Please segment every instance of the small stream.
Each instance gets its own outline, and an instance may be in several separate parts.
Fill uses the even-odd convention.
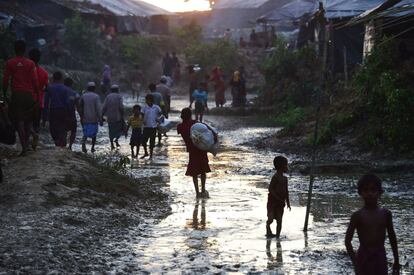
[[[351,263],[345,252],[344,235],[350,216],[361,204],[356,191],[356,181],[360,175],[334,176],[322,176],[316,178],[310,221],[310,229],[306,235],[302,230],[304,221],[307,193],[308,177],[294,173],[288,174],[292,211],[285,210],[281,240],[266,240],[265,233],[267,187],[273,172],[272,162],[276,153],[258,150],[248,145],[254,138],[273,134],[279,129],[244,126],[242,117],[229,117],[207,116],[206,121],[219,129],[221,146],[220,152],[217,157],[210,156],[210,164],[212,172],[208,174],[207,189],[210,195],[210,199],[196,199],[191,178],[184,175],[188,158],[183,141],[174,130],[170,131],[167,138],[163,138],[163,146],[155,149],[154,160],[133,160],[129,168],[132,175],[139,179],[149,178],[166,183],[165,191],[170,194],[172,201],[171,214],[161,222],[151,221],[142,225],[147,235],[130,238],[129,245],[134,255],[124,260],[138,272],[184,274],[205,273],[260,273],[265,272],[269,274],[343,274],[352,273]],[[414,235],[412,231],[414,224],[414,174],[408,175],[383,175],[385,192],[381,203],[392,211],[398,240],[401,264],[405,265],[402,274],[414,274]],[[97,149],[99,154],[109,152],[106,124],[101,130]],[[179,122],[179,110],[187,105],[185,97],[173,100],[172,105],[176,111],[172,114],[172,120]],[[128,139],[122,138],[119,154],[129,155]],[[392,254],[387,240],[388,262],[392,265]],[[114,272],[121,271],[124,264],[120,263],[114,267]],[[125,98],[126,105],[131,106],[135,103],[130,98]],[[130,228],[130,236],[134,236],[135,228]],[[275,222],[271,227],[274,232]]]

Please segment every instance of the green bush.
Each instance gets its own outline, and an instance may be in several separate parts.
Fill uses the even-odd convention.
[[[97,27],[89,22],[83,20],[80,14],[77,14],[73,17],[65,20],[65,27],[64,40],[65,44],[69,46],[72,55],[82,58],[85,64],[96,62],[96,59],[102,55],[102,49],[97,42],[99,37],[99,31]]]
[[[119,38],[120,43],[121,55],[126,63],[131,63],[139,68],[143,70],[151,66],[157,59],[160,54],[160,46],[157,40],[151,37],[147,37],[136,35],[126,35]]]
[[[319,130],[316,144],[321,145],[333,143],[335,141],[335,137],[338,133],[339,130],[351,126],[356,120],[356,116],[351,113],[338,113],[323,123],[322,122]],[[308,138],[308,144],[313,144],[314,136],[313,131]]]
[[[286,130],[290,130],[297,126],[299,123],[304,121],[306,116],[306,110],[300,107],[296,107],[298,108],[293,108],[286,111],[275,116],[260,117],[257,123],[264,125],[282,127]]]
[[[380,43],[367,58],[365,63],[361,69],[356,73],[354,80],[354,84],[361,98],[361,107],[364,111],[367,123],[367,133],[364,137],[367,144],[373,146],[390,146],[398,150],[409,150],[414,149],[414,96],[412,90],[410,75],[400,64],[396,55],[397,51],[395,45],[392,41],[387,40],[387,42]]]
[[[218,39],[211,42],[205,43],[197,42],[193,43],[187,47],[184,51],[188,62],[192,64],[198,64],[204,69],[208,72],[211,71],[214,66],[220,66],[224,71],[228,73],[232,71],[242,64],[242,58],[237,50],[237,46],[233,43],[229,41],[222,39]]]
[[[306,47],[296,50],[292,50],[287,47],[287,43],[282,39],[279,39],[273,52],[265,58],[260,67],[266,81],[266,86],[261,96],[261,100],[263,104],[268,105],[277,104],[284,109],[294,108],[298,106],[304,107],[310,105],[313,101],[318,86],[320,75],[320,65],[315,52],[311,47]]]
[[[305,110],[302,108],[298,107],[296,108],[290,109],[286,112],[280,115],[276,118],[276,123],[283,126],[286,129],[290,129],[294,128],[297,124],[303,121],[304,121],[306,114]]]
[[[182,27],[175,30],[175,36],[177,39],[180,45],[185,48],[186,47],[191,44],[200,42],[202,38],[202,27],[199,25],[194,21],[193,21],[188,24]]]

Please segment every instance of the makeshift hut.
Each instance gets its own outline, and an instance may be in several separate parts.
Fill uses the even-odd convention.
[[[215,2],[212,6],[211,16],[206,30],[213,36],[221,36],[228,30],[230,30],[232,38],[236,40],[241,36],[247,36],[251,29],[257,26],[256,19],[269,10],[275,9],[289,2],[289,0],[282,0],[278,1],[270,0],[251,0],[247,1],[243,0],[222,0]]]

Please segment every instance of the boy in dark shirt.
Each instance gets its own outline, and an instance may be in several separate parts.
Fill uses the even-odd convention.
[[[281,156],[274,157],[274,166],[277,171],[273,177],[269,186],[269,190],[267,206],[267,214],[268,218],[266,224],[266,236],[279,238],[282,226],[282,219],[284,211],[285,202],[290,211],[291,208],[290,205],[288,187],[287,183],[287,178],[283,174],[288,171],[288,161],[285,157]],[[274,218],[277,221],[276,235],[273,234],[269,226],[273,223]]]
[[[347,251],[351,258],[357,275],[387,275],[388,271],[386,253],[384,245],[387,230],[394,257],[393,274],[399,274],[400,267],[396,235],[393,227],[392,216],[391,212],[384,208],[378,207],[378,202],[380,195],[384,192],[381,185],[381,180],[375,175],[368,174],[363,176],[358,182],[358,192],[364,202],[364,207],[352,214],[349,226],[346,233],[345,243]],[[357,230],[360,246],[356,254],[351,243],[355,230]]]

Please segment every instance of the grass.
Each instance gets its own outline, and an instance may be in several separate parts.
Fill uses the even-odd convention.
[[[282,127],[286,130],[290,130],[294,128],[300,123],[304,121],[307,113],[304,108],[298,107],[297,108],[293,108],[288,110],[285,112],[276,115],[260,116],[257,119],[257,124],[264,126],[278,127]]]
[[[356,119],[356,115],[352,113],[338,113],[333,116],[323,123],[320,129],[318,134],[318,138],[316,144],[321,145],[331,144],[335,142],[335,137],[338,133],[339,130],[346,128],[350,126],[354,123]],[[308,144],[313,144],[313,133],[308,136]]]

